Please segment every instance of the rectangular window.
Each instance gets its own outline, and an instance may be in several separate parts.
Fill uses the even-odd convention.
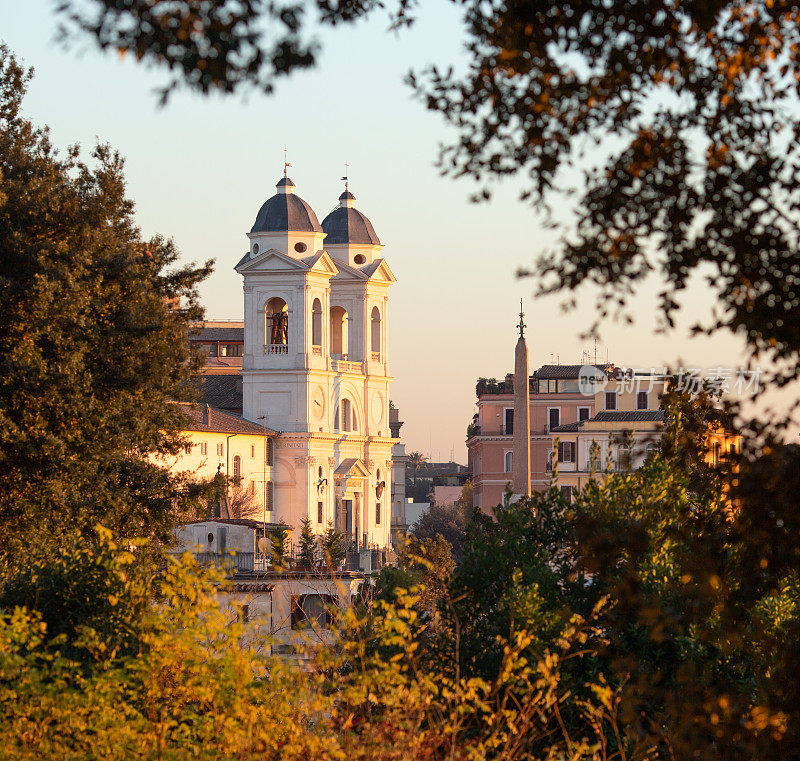
[[[256,449],[255,445],[251,445],[251,459],[255,459],[255,453]]]
[[[616,392],[613,391],[605,393],[605,410],[617,410],[617,396]]]
[[[375,520],[375,524],[377,525],[381,525],[381,505],[380,503],[376,503]]]
[[[574,462],[574,458],[575,446],[574,442],[561,442],[559,445],[559,462],[570,463]]]
[[[218,443],[217,446],[217,455],[219,456],[223,456],[224,454],[224,444],[222,443]]]
[[[208,451],[207,442],[201,442],[200,445],[200,454],[204,456],[207,455],[207,449]]]
[[[317,523],[322,525],[323,521],[323,515],[324,505],[322,501],[318,501],[317,506]]]
[[[274,485],[272,481],[268,481],[266,491],[266,510],[271,512],[274,508]]]
[[[548,411],[548,431],[559,426],[560,424],[560,408],[550,408]]]
[[[648,392],[644,391],[639,391],[637,394],[637,410],[647,410],[649,405],[648,404]]]
[[[589,420],[590,416],[590,407],[578,407],[578,422],[582,421]]]
[[[504,432],[507,436],[513,434],[514,426],[514,408],[506,408],[504,411]]]
[[[241,623],[249,623],[249,604],[243,604],[241,610]]]
[[[572,492],[573,486],[561,486],[560,489],[561,495],[568,503],[572,503]]]
[[[186,444],[184,447],[185,453],[188,454],[186,455],[191,454],[192,448],[192,444]]]

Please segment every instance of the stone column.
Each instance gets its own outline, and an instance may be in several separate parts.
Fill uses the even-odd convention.
[[[515,353],[514,393],[513,473],[513,492],[516,497],[530,496],[531,492],[530,447],[530,419],[529,386],[528,351],[524,336],[520,335],[517,342]]]

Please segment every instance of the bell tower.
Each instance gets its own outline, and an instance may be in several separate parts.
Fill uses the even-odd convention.
[[[248,235],[249,249],[235,268],[244,278],[243,416],[280,431],[268,475],[274,496],[270,519],[283,520],[298,530],[302,518],[309,517],[317,534],[333,524],[346,534],[353,546],[385,548],[389,545],[391,501],[391,448],[394,443],[389,426],[388,320],[388,287],[396,280],[379,253],[383,248],[368,219],[352,205],[353,198],[340,198],[340,205],[320,223],[311,206],[295,193],[295,185],[286,174],[276,185],[277,193],[264,202]]]

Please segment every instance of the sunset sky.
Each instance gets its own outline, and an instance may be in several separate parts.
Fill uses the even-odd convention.
[[[578,336],[594,320],[592,294],[579,295],[579,309],[562,315],[557,298],[533,300],[533,283],[515,279],[514,271],[547,250],[549,238],[535,210],[517,200],[521,181],[509,180],[497,190],[491,202],[476,206],[468,202],[472,184],[441,177],[435,165],[438,144],[452,136],[438,116],[427,112],[402,81],[408,70],[431,62],[459,63],[462,38],[458,8],[441,0],[425,4],[425,15],[414,27],[397,35],[386,32],[387,18],[377,14],[368,22],[323,33],[324,52],[317,68],[285,80],[271,97],[254,92],[225,98],[178,93],[161,109],[156,92],[165,75],[116,56],[98,54],[87,39],[67,50],[55,41],[54,1],[30,0],[0,5],[0,38],[36,72],[24,110],[37,123],[51,125],[53,143],[62,148],[78,141],[88,152],[96,139],[110,142],[126,157],[129,189],[143,233],[172,236],[187,260],[216,259],[216,272],[201,290],[209,319],[242,318],[241,279],[232,269],[248,245],[245,234],[282,173],[284,143],[297,193],[310,203],[321,220],[336,204],[346,160],[350,165],[351,189],[385,246],[383,253],[398,280],[390,295],[390,364],[395,379],[392,397],[406,423],[402,432],[409,451],[417,449],[436,459],[465,461],[464,431],[475,409],[474,387],[477,376],[500,377],[512,370],[519,299],[524,297],[532,368],[553,361],[580,363],[582,351],[594,348]],[[656,282],[651,282],[636,302],[637,323],[631,328],[612,323],[603,327],[597,358],[640,367],[682,362],[693,367],[737,366],[742,343],[730,336],[687,340],[687,324],[709,311],[711,292],[699,282],[682,300],[688,307],[679,327],[668,336],[653,335]]]

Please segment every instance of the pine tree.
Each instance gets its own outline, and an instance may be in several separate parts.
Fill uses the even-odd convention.
[[[22,115],[22,103],[30,75],[4,45],[0,47],[0,312],[0,552],[7,562],[64,541],[66,534],[93,537],[95,524],[103,524],[119,537],[148,536],[160,542],[169,541],[171,529],[186,507],[190,491],[156,457],[180,451],[181,411],[171,402],[192,400],[198,365],[185,340],[193,322],[202,316],[195,286],[210,272],[210,266],[172,268],[178,255],[173,242],[157,237],[145,242],[135,224],[133,203],[125,194],[122,157],[105,144],[95,147],[90,164],[83,161],[76,146],[60,156],[50,144],[47,128],[39,128]]]
[[[317,545],[317,541],[312,531],[311,524],[311,520],[306,516],[301,522],[302,526],[299,544],[299,558],[302,565],[307,568],[314,568],[316,561]]]
[[[276,528],[269,532],[269,536],[271,544],[273,563],[278,566],[282,566],[286,552],[286,548],[289,532],[289,527],[282,518]]]
[[[345,538],[343,534],[335,529],[332,523],[329,520],[328,527],[323,535],[321,542],[324,559],[328,565],[334,568],[338,567],[339,563],[346,557]]]

